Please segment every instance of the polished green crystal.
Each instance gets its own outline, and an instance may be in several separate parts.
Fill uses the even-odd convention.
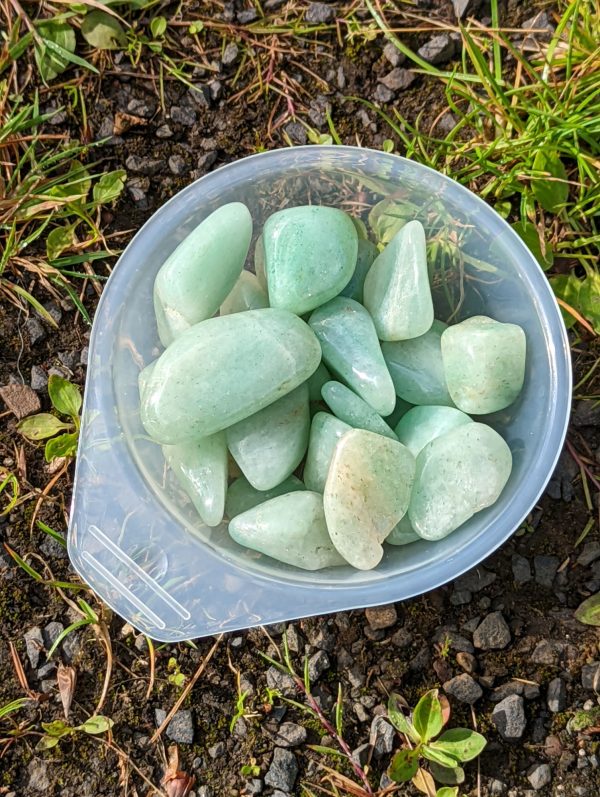
[[[323,386],[326,382],[331,381],[331,375],[324,364],[321,362],[315,372],[308,378],[309,396],[311,402],[317,402],[321,401],[321,391]]]
[[[336,444],[343,435],[353,427],[328,413],[318,411],[312,419],[308,450],[303,475],[307,489],[317,492],[322,493],[324,490],[330,463]]]
[[[369,241],[359,238],[357,260],[353,275],[349,282],[339,294],[348,297],[362,303],[363,299],[363,288],[366,276],[373,262],[378,254],[378,250],[376,246]]]
[[[330,537],[338,552],[353,566],[362,570],[372,569],[379,563],[383,555],[382,543],[406,512],[409,503],[415,470],[415,459],[407,449],[396,441],[368,431],[354,429],[345,433],[336,445],[330,465],[323,498],[325,514]]]
[[[399,441],[405,445],[411,452],[416,457],[427,444],[437,437],[455,428],[471,421],[469,416],[457,409],[451,407],[430,405],[415,407],[407,412],[395,427],[395,431]]]
[[[462,425],[436,438],[423,448],[417,457],[415,483],[409,507],[409,517],[414,530],[422,537],[429,540],[438,540],[446,536],[467,521],[477,512],[491,505],[498,499],[510,475],[512,464],[512,456],[508,446],[501,436],[490,427],[475,421]]]
[[[163,446],[162,450],[166,460],[177,480],[194,505],[204,523],[212,527],[219,525],[223,518],[227,488],[228,461],[225,434],[220,432],[195,442],[186,442],[175,445]]]
[[[156,364],[156,361],[153,361],[143,368],[140,372],[138,376],[138,388],[141,401],[143,396],[152,373]]]
[[[309,324],[317,336],[321,345],[324,363],[380,415],[388,415],[395,409],[396,397],[393,382],[383,357],[372,320],[364,307],[354,300],[346,297],[337,297],[313,312],[309,319]]]
[[[272,499],[253,508],[234,518],[229,525],[229,535],[241,545],[256,550],[282,562],[307,570],[314,570],[346,564],[344,560],[336,551],[329,536],[324,514],[322,495],[308,491],[296,491]]]
[[[404,516],[386,538],[385,542],[395,546],[401,546],[413,543],[422,539],[414,530],[407,513]]]
[[[268,299],[266,291],[262,287],[258,279],[255,275],[246,270],[242,270],[240,275],[232,290],[222,304],[220,310],[220,315],[225,315],[255,309],[259,309],[268,307]]]
[[[302,459],[307,449],[310,428],[309,395],[308,385],[304,383],[269,406],[229,427],[226,431],[227,445],[236,462],[252,486],[261,491],[269,490],[275,487],[292,474]]]
[[[394,410],[391,414],[385,417],[385,422],[393,429],[404,415],[414,406],[398,397],[396,403]]]
[[[521,391],[524,382],[526,353],[526,340],[524,330],[518,325],[500,322],[485,316],[474,316],[447,328],[441,336],[441,349],[448,390],[456,406],[465,412],[476,414],[490,413],[503,409],[513,403]]]
[[[242,270],[247,254],[252,234],[252,220],[246,205],[236,202],[223,205],[201,222],[178,246],[161,267],[157,274],[154,285],[154,304],[160,340],[166,346],[192,326],[214,314],[232,289]]]
[[[330,381],[322,387],[322,397],[336,417],[353,427],[367,430],[397,440],[395,433],[381,417],[377,414],[373,408],[346,386],[336,381]]]
[[[352,277],[357,259],[357,232],[350,218],[341,210],[324,206],[313,205],[293,207],[277,212],[268,218],[263,229],[264,254],[270,305],[288,310],[301,315],[330,300],[342,290]]]
[[[427,267],[426,242],[423,226],[419,221],[413,220],[404,225],[374,261],[365,279],[364,286],[364,305],[372,316],[379,338],[388,342],[415,338],[424,334],[431,326],[434,316],[433,305]]]
[[[454,406],[447,387],[441,350],[441,335],[448,326],[441,321],[435,320],[428,331],[419,337],[409,340],[383,343],[381,348],[398,396],[408,402],[418,405],[435,405]]]
[[[206,320],[188,330],[169,346],[157,361],[144,392],[141,407],[141,420],[149,435],[159,442],[170,444],[208,436],[252,415],[288,393],[307,379],[316,369],[322,356],[319,343],[309,326],[295,315],[281,309],[265,308]]]
[[[265,257],[263,236],[261,234],[256,241],[254,255],[254,271],[261,286],[265,292],[268,292],[267,281],[265,270]]]
[[[231,519],[256,506],[278,496],[292,492],[305,489],[304,484],[296,477],[292,475],[280,484],[270,490],[260,491],[255,489],[243,475],[235,480],[228,486],[225,508],[225,512],[228,518]]]

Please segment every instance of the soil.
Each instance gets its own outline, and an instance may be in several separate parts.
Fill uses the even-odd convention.
[[[600,660],[598,631],[575,621],[573,611],[583,599],[600,588],[597,511],[589,512],[579,467],[566,452],[547,492],[516,536],[471,576],[383,612],[358,611],[296,622],[285,633],[300,636],[292,657],[300,673],[303,656],[325,651],[327,659],[314,691],[329,715],[341,682],[344,698],[344,736],[353,750],[368,742],[372,720],[383,711],[389,691],[399,692],[412,706],[426,689],[439,687],[469,668],[484,691],[473,707],[450,696],[453,725],[476,725],[489,741],[480,761],[466,766],[465,794],[517,796],[535,794],[535,767],[549,763],[552,778],[537,794],[594,797],[600,790],[595,721],[587,731],[570,731],[566,725],[575,712],[598,705],[597,681],[584,666]],[[13,642],[35,700],[0,725],[0,795],[140,795],[153,793],[140,774],[159,787],[165,768],[169,737],[149,743],[156,726],[155,709],[169,710],[182,690],[176,674],[191,678],[215,641],[156,647],[156,681],[148,697],[151,655],[143,637],[105,610],[103,616],[112,640],[113,675],[102,713],[115,721],[111,736],[121,752],[80,731],[46,752],[36,752],[42,722],[63,718],[54,672],[40,674],[45,652],[34,669],[26,650],[25,633],[57,621],[65,626],[79,618],[58,591],[36,582],[0,550],[0,706],[24,695],[8,647]],[[237,64],[219,68],[220,97],[198,104],[184,84],[167,78],[162,95],[157,80],[148,78],[157,62],[142,61],[135,69],[124,57],[96,81],[86,78],[91,140],[104,136],[120,112],[138,116],[138,122],[92,155],[107,168],[126,168],[129,179],[125,194],[105,217],[113,247],[122,247],[155,209],[194,178],[246,154],[304,140],[304,128],[277,119],[286,111],[275,93],[234,98],[256,75],[249,67],[237,77]],[[351,777],[350,767],[307,748],[307,743],[332,745],[318,722],[270,691],[273,675],[261,652],[272,656],[284,630],[281,626],[227,635],[181,708],[192,712],[193,743],[179,743],[179,768],[197,778],[193,793],[201,797],[257,793],[274,791],[264,780],[276,746],[280,722],[300,723],[308,731],[308,740],[292,750],[300,770],[292,794],[302,794],[301,783],[318,784],[328,763]],[[326,104],[342,142],[378,148],[394,134],[373,110],[347,97],[375,98],[379,77],[391,71],[380,37],[338,40],[335,29],[290,40],[296,52],[274,59],[279,75],[300,83],[293,100],[297,114],[320,133],[327,133]],[[16,420],[8,410],[1,415],[0,462],[20,475],[21,493],[33,496],[0,521],[0,538],[20,554],[35,553],[28,561],[49,579],[76,580],[64,550],[33,522],[34,518],[65,534],[73,466],[61,473],[44,462],[42,446],[25,441],[15,430]],[[83,386],[89,327],[68,301],[52,304],[61,317],[57,331],[42,323],[44,338],[32,344],[26,313],[5,302],[0,305],[0,385],[30,382],[54,369]],[[104,645],[90,627],[76,631],[59,655],[78,672],[70,724],[80,724],[93,712],[102,690],[106,661]],[[445,108],[439,83],[421,78],[382,106],[428,128]],[[505,742],[491,719],[498,688],[506,684],[524,696],[526,727],[520,739]],[[579,402],[570,438],[575,449],[595,462],[600,451],[600,417],[590,402]],[[211,5],[206,17],[224,25],[207,31],[211,58],[218,59],[223,35],[246,42],[247,28],[234,20],[242,6],[189,3],[190,8]],[[500,611],[510,629],[510,642],[498,650],[473,649],[471,639],[479,620]],[[592,342],[574,353],[576,383],[600,355]],[[502,22],[516,28],[530,13],[529,4],[508,3]],[[372,751],[369,767],[375,789],[392,757],[387,749],[379,758]],[[556,712],[546,702],[549,683],[559,677],[567,693]],[[452,20],[451,3],[415,3],[438,19]],[[77,117],[71,110],[54,130],[80,135]],[[581,561],[576,541],[591,516],[594,521],[584,543],[591,555]],[[90,314],[98,297],[89,281],[82,292]],[[236,692],[247,691],[242,718],[236,718]],[[523,564],[515,555],[526,558],[530,577],[515,578]],[[50,408],[46,389],[36,386],[45,411]],[[588,395],[599,395],[600,381],[586,384]],[[52,102],[69,104],[67,93],[58,91]],[[39,300],[48,305],[52,297],[33,286]],[[58,475],[57,479],[35,509],[40,492]],[[427,36],[405,39],[417,47]],[[96,266],[99,273],[109,273],[107,264]]]

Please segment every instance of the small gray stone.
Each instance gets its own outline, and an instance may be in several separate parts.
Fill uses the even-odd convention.
[[[254,797],[261,794],[263,790],[263,780],[256,778],[254,778],[247,781],[244,787],[244,795],[250,795],[250,797]],[[239,20],[239,14],[238,17]]]
[[[498,703],[505,699],[508,695],[523,695],[524,691],[524,684],[520,681],[509,681],[497,687],[490,693],[489,698],[491,702]]]
[[[595,662],[584,665],[581,671],[581,682],[584,689],[599,691],[600,687],[600,662]]]
[[[53,301],[51,301],[43,305],[46,311],[57,325],[59,325],[62,319],[62,312],[58,304]],[[42,316],[40,316],[41,320],[47,323],[46,319]]]
[[[477,682],[467,673],[463,673],[445,682],[443,686],[445,692],[460,701],[472,705],[482,696],[483,691]]]
[[[34,365],[31,369],[31,375],[30,384],[31,388],[37,392],[46,391],[48,380],[48,376],[45,370],[40,365]]]
[[[276,689],[283,695],[287,697],[295,696],[296,692],[296,686],[292,677],[282,672],[274,666],[270,666],[266,673],[267,686],[272,689]]]
[[[303,649],[304,643],[302,638],[295,625],[291,624],[287,628],[285,633],[288,649],[294,653],[299,653]]]
[[[535,579],[536,583],[548,588],[551,588],[560,562],[559,558],[555,556],[535,556],[534,559]]]
[[[364,706],[360,703],[354,703],[353,708],[354,712],[359,722],[367,722],[369,718],[369,715]]]
[[[274,751],[270,767],[265,777],[265,783],[275,789],[279,789],[285,792],[291,792],[294,786],[298,772],[298,765],[294,754],[289,750],[278,747],[276,747]]]
[[[468,590],[457,590],[455,589],[452,593],[450,597],[450,603],[455,606],[466,605],[470,603],[472,599],[472,593]]]
[[[427,61],[432,64],[438,64],[443,63],[451,59],[456,54],[456,45],[453,39],[446,33],[434,36],[427,42],[418,49],[418,54],[422,59]]]
[[[154,114],[156,106],[154,102],[135,98],[130,100],[127,106],[127,112],[138,117],[149,118]]]
[[[538,29],[550,33],[554,32],[555,28],[547,12],[545,11],[540,11],[528,19],[527,19],[521,24],[521,28],[525,30]]]
[[[238,45],[234,41],[227,44],[223,53],[222,60],[223,65],[228,66],[232,65],[238,57],[239,51]]]
[[[307,131],[301,123],[297,122],[291,122],[286,125],[284,129],[292,142],[298,144],[303,145],[307,143]]]
[[[496,705],[492,713],[492,721],[503,739],[510,741],[516,740],[521,738],[526,728],[526,719],[524,709],[524,699],[519,695],[510,695]]]
[[[279,726],[275,742],[279,746],[289,748],[298,746],[305,742],[307,737],[307,730],[302,726],[292,722],[284,722]]]
[[[523,695],[526,700],[533,700],[539,698],[540,694],[540,689],[538,685],[533,683],[523,683]]]
[[[452,627],[447,627],[443,626],[437,630],[433,637],[432,641],[437,645],[443,647],[447,646],[454,651],[460,652],[473,653],[474,648],[471,642]]]
[[[413,640],[413,636],[407,629],[401,628],[395,632],[391,638],[391,641],[393,645],[401,649],[406,648],[410,646]]]
[[[464,574],[455,580],[454,585],[455,589],[464,589],[476,593],[491,585],[497,578],[496,574],[482,566],[478,566]]]
[[[534,764],[528,771],[527,779],[535,790],[540,790],[550,783],[552,779],[551,768],[547,763]]]
[[[367,621],[373,630],[385,629],[389,628],[395,624],[398,618],[396,609],[394,604],[388,604],[390,605],[379,606],[367,608],[365,611]]]
[[[535,647],[531,655],[531,661],[536,664],[550,665],[554,665],[558,664],[560,654],[560,650],[557,644],[554,640],[550,640],[542,639]]]
[[[393,98],[394,94],[390,89],[380,83],[378,83],[375,89],[374,96],[375,100],[380,103],[384,104],[390,102]]]
[[[333,19],[335,11],[332,7],[322,2],[313,2],[309,4],[304,17],[304,21],[310,24],[324,24],[329,22]]]
[[[28,772],[28,788],[34,791],[47,791],[50,787],[50,780],[47,773],[47,762],[42,759],[34,758],[29,763],[27,768]]]
[[[394,742],[396,734],[393,726],[382,716],[376,716],[372,722],[370,732],[369,742],[373,750],[373,754],[376,758],[380,758],[391,753],[394,747]]]
[[[46,625],[42,632],[44,642],[44,646],[48,651],[53,646],[60,635],[63,631],[64,627],[62,623],[56,621],[52,621]]]
[[[577,402],[571,418],[571,421],[574,426],[579,428],[589,426],[600,426],[600,405],[597,401],[589,400],[581,400]]]
[[[26,652],[30,662],[31,667],[34,669],[38,666],[40,655],[44,648],[42,633],[41,629],[37,625],[27,631],[24,636],[26,648]]]
[[[81,349],[79,357],[79,364],[85,366],[89,365],[88,364],[89,352],[89,348],[90,347],[86,346]]]
[[[179,175],[183,174],[186,168],[186,161],[181,155],[175,154],[169,157],[168,161],[168,165],[171,172],[175,175]]]
[[[566,707],[566,686],[562,679],[557,677],[555,678],[549,683],[547,693],[547,703],[549,710],[553,713],[563,712]]]
[[[171,129],[168,124],[162,124],[157,128],[155,133],[156,137],[162,139],[166,139],[172,137],[173,133]]]
[[[456,17],[460,20],[468,14],[471,14],[479,8],[481,0],[452,0],[453,7]]]
[[[351,755],[352,759],[360,766],[363,766],[367,763],[371,749],[370,743],[363,743],[353,751]]]
[[[128,156],[125,163],[127,170],[138,174],[149,175],[153,175],[159,172],[164,167],[164,162],[160,159],[154,159],[133,154]]]
[[[213,151],[200,156],[197,161],[197,165],[199,170],[203,172],[208,171],[217,160],[217,153]]]
[[[379,79],[379,83],[392,92],[400,91],[408,88],[416,79],[416,75],[409,70],[401,67],[396,67],[383,77]]]
[[[46,331],[44,327],[37,317],[33,316],[26,320],[25,325],[29,337],[30,343],[33,346],[46,338]]]
[[[494,778],[488,781],[488,790],[491,797],[502,797],[506,794],[507,788],[506,784],[502,781]]]
[[[38,668],[36,673],[38,680],[42,680],[54,675],[56,668],[56,664],[54,661],[50,661]]]
[[[511,633],[501,611],[489,613],[476,629],[473,635],[473,642],[475,647],[485,650],[498,649],[503,649],[511,642]]]
[[[206,749],[210,757],[214,760],[224,755],[226,751],[226,745],[222,742],[218,742],[218,743]]]
[[[196,792],[196,797],[214,797],[214,791],[210,786],[206,785],[201,785]]]
[[[518,584],[523,584],[529,582],[532,577],[531,568],[528,560],[524,557],[514,553],[511,560],[512,569],[514,581]]]
[[[196,123],[197,117],[196,112],[191,108],[180,106],[171,106],[170,114],[172,121],[183,126],[191,127]]]
[[[249,9],[243,10],[237,13],[237,19],[238,23],[242,25],[246,25],[251,23],[255,21],[258,17],[258,12],[253,8]]]
[[[213,80],[209,82],[208,86],[210,94],[212,100],[215,101],[219,99],[222,93],[222,83],[217,80]]]
[[[194,732],[192,713],[190,710],[182,710],[177,712],[169,723],[166,729],[166,734],[170,739],[179,744],[193,744]],[[155,717],[158,728],[166,718],[166,712],[161,709],[155,709]]]
[[[600,543],[594,541],[586,543],[577,559],[577,563],[585,567],[590,565],[593,562],[600,557]]]
[[[392,42],[388,42],[383,49],[383,55],[386,60],[394,67],[398,66],[405,61],[405,56]]]
[[[319,650],[308,659],[308,672],[311,683],[315,683],[330,666],[329,657],[325,651]]]

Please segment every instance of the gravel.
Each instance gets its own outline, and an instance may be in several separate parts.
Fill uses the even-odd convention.
[[[278,689],[284,697],[293,697],[296,693],[296,688],[295,683],[292,677],[282,672],[272,665],[266,672],[266,678],[268,687],[272,689]]]
[[[48,651],[53,646],[60,635],[64,631],[64,627],[62,623],[56,621],[52,621],[46,625],[42,632],[44,642],[44,646]]]
[[[194,728],[191,710],[181,710],[176,713],[166,728],[166,735],[173,741],[179,744],[192,744],[194,739]],[[163,709],[155,709],[155,717],[157,728],[163,723],[167,715]]]
[[[46,372],[40,365],[34,365],[31,369],[31,375],[30,384],[31,388],[37,392],[45,391],[47,388],[48,377]]]
[[[372,722],[370,732],[369,742],[373,750],[373,754],[376,758],[380,758],[391,753],[394,747],[395,736],[396,736],[394,727],[382,716],[376,716]]]
[[[492,721],[502,738],[507,741],[512,741],[520,739],[525,731],[526,725],[526,719],[524,709],[524,701],[522,696],[518,695],[510,695],[496,705],[492,713]]]
[[[445,682],[443,685],[445,692],[462,702],[472,705],[483,695],[483,691],[477,682],[467,673],[463,673]]]
[[[453,9],[456,16],[459,20],[472,13],[478,9],[480,5],[480,0],[452,0]]]
[[[449,35],[444,33],[433,37],[418,49],[418,56],[432,64],[438,64],[443,63],[451,59],[456,54],[456,43]]]
[[[475,647],[483,650],[502,649],[506,648],[511,640],[511,635],[507,624],[501,612],[498,611],[488,614],[475,630],[473,634],[473,643]]]
[[[239,54],[239,48],[235,42],[230,42],[226,46],[221,59],[224,66],[229,66],[233,64],[237,59]]]
[[[498,703],[505,699],[509,695],[524,695],[524,684],[519,681],[510,681],[496,687],[489,696],[490,702]]]
[[[173,136],[173,132],[168,124],[162,124],[156,129],[155,134],[157,138],[161,139],[165,139],[169,138]]]
[[[561,678],[557,677],[550,681],[547,691],[547,703],[549,710],[553,713],[558,713],[565,710],[567,703],[566,686],[564,682]]]
[[[540,790],[549,784],[552,779],[551,769],[549,765],[545,763],[540,763],[532,766],[528,771],[527,778],[532,787],[536,790]]]
[[[37,317],[32,316],[26,320],[25,325],[29,338],[30,342],[32,346],[46,338],[46,331],[44,327]]]
[[[389,102],[394,98],[394,93],[388,88],[380,83],[378,83],[375,89],[374,96],[375,100],[379,102],[384,104]]]
[[[518,554],[513,554],[511,561],[512,569],[514,581],[518,584],[523,584],[529,582],[532,578],[531,568],[528,559]]]
[[[284,722],[279,726],[275,742],[281,747],[289,748],[298,746],[305,742],[307,737],[307,731],[303,726],[290,722]]]
[[[335,10],[330,6],[321,2],[314,2],[309,4],[304,17],[304,21],[310,24],[322,24],[330,22],[334,17]]]
[[[549,556],[542,555],[534,557],[535,580],[538,584],[547,588],[551,588],[559,566],[560,562],[559,558],[555,556]]]
[[[44,646],[41,628],[36,626],[27,631],[24,636],[26,648],[26,652],[29,659],[30,664],[33,669],[36,669],[39,663],[40,655],[43,650]]]
[[[309,678],[312,683],[316,682],[330,666],[330,659],[325,651],[320,650],[313,654],[308,661],[308,670]]]
[[[383,49],[383,57],[394,67],[398,66],[405,61],[405,56],[392,42],[388,42]]]
[[[286,630],[285,634],[288,647],[291,652],[296,653],[300,653],[304,646],[304,642],[302,637],[298,631],[295,625],[290,625]]]
[[[398,618],[396,608],[393,604],[383,606],[367,608],[365,611],[366,618],[371,628],[376,630],[389,628],[395,624]]]
[[[580,400],[575,406],[574,412],[571,417],[571,423],[578,428],[590,426],[600,426],[600,406],[597,402],[590,400]]]
[[[289,750],[278,747],[276,747],[274,751],[270,767],[265,777],[265,783],[275,789],[279,789],[284,792],[291,792],[294,786],[298,772],[298,765],[294,754]]]
[[[470,674],[477,672],[478,668],[478,663],[476,658],[473,654],[461,651],[457,653],[456,657],[456,661],[459,666],[466,672]]]
[[[35,758],[29,762],[27,769],[28,773],[28,788],[34,791],[47,791],[51,786],[47,771],[47,762],[41,759]]]
[[[434,644],[442,646],[448,645],[454,651],[473,654],[474,650],[472,643],[467,638],[463,636],[453,627],[442,626],[435,633],[432,640]]]
[[[454,588],[458,590],[467,590],[473,593],[476,593],[491,585],[497,578],[496,574],[482,566],[479,566],[469,571],[454,581]]]
[[[170,110],[170,116],[172,121],[183,126],[190,127],[196,123],[197,117],[196,113],[193,109],[182,106],[172,106]],[[203,92],[198,93],[204,96]]]
[[[302,145],[307,143],[307,131],[301,123],[297,122],[291,122],[286,125],[284,129],[287,134],[293,143]]]
[[[169,157],[168,161],[168,165],[170,170],[174,175],[178,176],[184,173],[186,169],[186,161],[181,155],[175,154]]]
[[[593,690],[598,690],[600,687],[600,662],[594,662],[584,665],[581,671],[581,683],[584,689]]]
[[[589,542],[585,544],[577,560],[577,564],[585,567],[588,566],[600,557],[600,543],[593,541],[595,542]]]
[[[136,155],[133,154],[128,156],[125,163],[127,170],[137,174],[140,174],[148,176],[156,174],[164,168],[164,161],[161,159],[154,159]]]
[[[30,386],[19,384],[10,384],[0,388],[0,396],[3,400],[7,408],[18,420],[33,414],[39,412],[41,408],[40,400],[36,392]]]
[[[379,79],[380,84],[391,92],[395,92],[403,90],[407,88],[415,81],[416,75],[409,70],[401,67],[396,67],[383,77]]]

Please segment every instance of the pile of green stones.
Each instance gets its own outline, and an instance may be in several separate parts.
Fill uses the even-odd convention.
[[[363,571],[377,567],[384,554],[382,544],[403,545],[419,540],[440,540],[498,499],[510,475],[513,460],[508,445],[493,428],[470,417],[499,411],[516,400],[524,381],[526,344],[522,328],[479,315],[449,326],[435,318],[428,275],[425,232],[419,221],[407,222],[382,251],[366,238],[364,225],[336,207],[300,206],[277,211],[267,219],[254,251],[255,275],[244,268],[254,230],[247,206],[236,202],[219,207],[183,240],[158,271],[153,291],[159,337],[166,350],[140,373],[141,420],[149,436],[162,446],[165,460],[206,526],[218,526],[227,516],[229,535],[239,544],[306,571],[348,564]]]

